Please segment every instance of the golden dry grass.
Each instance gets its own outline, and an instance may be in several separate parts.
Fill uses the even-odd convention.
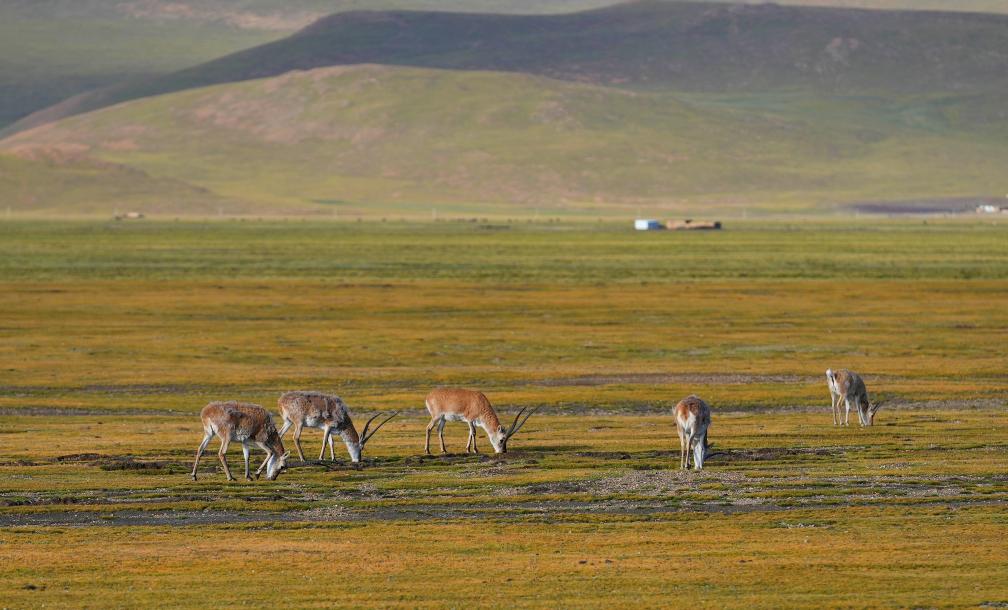
[[[958,223],[860,225],[858,241],[839,223],[778,227],[753,223],[719,235],[638,235],[587,225],[514,227],[508,234],[450,225],[165,224],[118,226],[84,223],[11,223],[0,247],[0,570],[2,607],[239,605],[447,607],[462,606],[961,606],[1008,603],[1004,539],[1008,494],[1004,359],[1008,252],[999,226]],[[196,413],[210,399],[239,398],[274,407],[279,392],[296,387],[339,390],[359,419],[376,409],[405,408],[367,447],[363,468],[351,468],[340,446],[337,464],[294,463],[277,481],[226,484],[215,462],[214,441],[195,484],[187,476],[201,431]],[[422,457],[424,393],[441,382],[477,386],[508,414],[521,405],[544,405],[503,457]],[[716,409],[711,437],[718,451],[702,474],[676,471],[677,441],[667,409],[688,392],[699,392]],[[831,427],[823,369],[847,366],[865,373],[872,395],[890,398],[871,430]],[[458,423],[447,428],[449,450],[461,453],[466,433]],[[304,452],[315,455],[322,433],[305,431]],[[229,464],[238,469],[241,452],[234,446]]]

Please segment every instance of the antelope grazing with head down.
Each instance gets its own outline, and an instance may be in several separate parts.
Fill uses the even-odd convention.
[[[286,460],[289,454],[285,452],[279,435],[268,411],[260,405],[230,401],[228,402],[211,402],[202,409],[200,414],[204,430],[204,437],[197,451],[195,461],[191,475],[193,480],[197,480],[197,468],[203,452],[213,436],[217,435],[220,439],[221,443],[218,455],[228,480],[234,480],[226,460],[226,452],[230,441],[242,442],[245,478],[251,480],[249,473],[250,443],[255,443],[267,453],[267,457],[256,473],[257,477],[265,466],[268,479],[274,480],[286,466]]]
[[[527,407],[520,410],[510,428],[505,429],[501,424],[495,411],[486,396],[481,392],[471,390],[454,388],[439,388],[430,392],[425,400],[426,407],[431,416],[431,420],[426,430],[425,453],[430,454],[429,444],[431,431],[437,425],[442,453],[447,453],[445,446],[443,432],[446,421],[463,421],[468,425],[469,431],[467,452],[479,453],[476,444],[476,426],[483,427],[496,453],[507,453],[507,441],[517,432],[538,408],[534,408],[522,419]]]
[[[688,469],[690,453],[693,454],[694,467],[697,471],[702,469],[705,458],[710,455],[709,450],[710,446],[707,440],[707,433],[711,418],[710,408],[704,401],[695,395],[690,395],[679,402],[676,406],[674,411],[680,442],[680,465],[682,469]]]
[[[305,458],[299,441],[304,426],[323,429],[323,437],[319,460],[323,459],[327,443],[331,459],[335,460],[332,435],[334,430],[344,442],[353,463],[359,463],[364,446],[382,426],[398,414],[397,410],[368,433],[369,425],[382,414],[377,414],[367,421],[360,436],[353,424],[346,404],[337,396],[311,391],[294,391],[284,393],[277,401],[284,423],[279,433],[281,438],[292,425],[294,429],[293,435],[295,446],[302,462]]]
[[[866,387],[863,380],[857,373],[844,369],[837,372],[827,369],[826,373],[827,383],[831,393],[835,425],[841,425],[840,401],[843,401],[846,407],[843,419],[843,425],[849,425],[849,414],[853,403],[857,412],[861,426],[872,426],[874,415],[883,402],[870,403]]]

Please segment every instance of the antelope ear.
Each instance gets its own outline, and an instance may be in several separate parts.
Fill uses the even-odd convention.
[[[287,459],[290,455],[290,451],[286,451],[282,456],[283,459]]]

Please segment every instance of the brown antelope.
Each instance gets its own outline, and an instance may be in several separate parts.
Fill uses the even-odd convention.
[[[293,436],[295,446],[302,462],[305,458],[299,441],[304,426],[323,429],[322,447],[318,460],[323,459],[327,442],[331,459],[335,460],[333,445],[332,432],[336,432],[344,442],[353,463],[359,463],[362,451],[365,445],[382,426],[398,414],[398,410],[385,419],[368,434],[369,425],[382,414],[377,414],[367,421],[363,429],[363,433],[359,436],[350,416],[348,408],[341,398],[333,395],[310,391],[294,391],[284,393],[277,401],[284,423],[279,432],[281,438],[292,425],[294,429]]]
[[[849,414],[853,403],[857,412],[861,426],[872,426],[874,415],[883,402],[870,403],[864,380],[856,373],[845,369],[835,372],[828,368],[826,372],[827,380],[833,401],[834,421],[835,425],[840,425],[840,402],[843,401],[845,405],[845,411],[843,415],[843,425],[849,425]]]
[[[538,408],[534,408],[522,419],[527,407],[520,410],[510,428],[505,429],[501,424],[496,413],[488,399],[482,392],[456,388],[439,388],[430,392],[425,400],[425,405],[431,416],[431,420],[426,430],[425,453],[430,454],[429,446],[431,430],[437,425],[442,453],[447,453],[445,446],[443,432],[446,421],[463,421],[469,426],[467,452],[479,453],[476,444],[476,426],[483,427],[496,453],[507,453],[507,441],[517,432]]]
[[[257,477],[263,468],[267,467],[267,479],[274,480],[284,470],[289,453],[285,452],[279,435],[275,427],[269,412],[260,405],[230,401],[228,402],[211,402],[202,409],[200,415],[204,430],[204,437],[197,451],[195,461],[191,475],[193,480],[197,480],[197,468],[202,455],[211,438],[216,434],[220,439],[221,444],[218,455],[228,480],[234,480],[226,460],[226,452],[230,441],[237,441],[242,443],[245,479],[251,480],[249,473],[250,443],[255,443],[267,453],[267,457],[256,473]]]
[[[695,470],[702,470],[705,457],[710,455],[707,433],[711,418],[710,408],[704,401],[695,395],[690,395],[682,400],[676,405],[674,413],[680,440],[680,468],[689,469],[689,454],[693,453]]]

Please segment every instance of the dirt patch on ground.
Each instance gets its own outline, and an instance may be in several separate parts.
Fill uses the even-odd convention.
[[[116,456],[93,453],[78,453],[58,456],[51,460],[55,463],[82,463],[108,471],[123,470],[136,470],[149,472],[162,471],[177,472],[182,466],[175,462],[160,460],[143,460],[131,455]]]
[[[20,514],[0,514],[0,527],[63,526],[91,527],[96,526],[174,526],[219,525],[250,523],[307,523],[338,522],[479,520],[504,522],[529,520],[559,522],[604,516],[627,516],[653,520],[681,518],[684,513],[709,513],[732,514],[756,512],[771,512],[806,511],[814,507],[807,504],[785,506],[767,502],[741,501],[732,503],[683,501],[654,499],[618,499],[593,501],[547,500],[536,502],[514,502],[500,501],[489,504],[430,504],[360,508],[337,504],[321,506],[306,510],[285,512],[205,510],[199,511],[146,511],[130,509],[107,512],[79,511],[51,511]],[[1008,502],[1000,500],[958,500],[924,495],[914,504],[962,508],[968,506],[1008,506]],[[606,483],[644,489],[654,485],[656,481],[639,481],[633,478],[618,477]],[[886,505],[870,497],[859,498],[849,505],[866,506]],[[664,486],[674,486],[678,480],[658,481],[656,488],[665,491]]]
[[[665,385],[669,384],[688,385],[740,385],[758,383],[781,384],[812,383],[820,380],[819,376],[771,375],[765,375],[694,373],[634,373],[630,374],[586,375],[564,377],[535,379],[517,383],[514,385],[527,386],[564,387],[569,386],[634,385]]]

